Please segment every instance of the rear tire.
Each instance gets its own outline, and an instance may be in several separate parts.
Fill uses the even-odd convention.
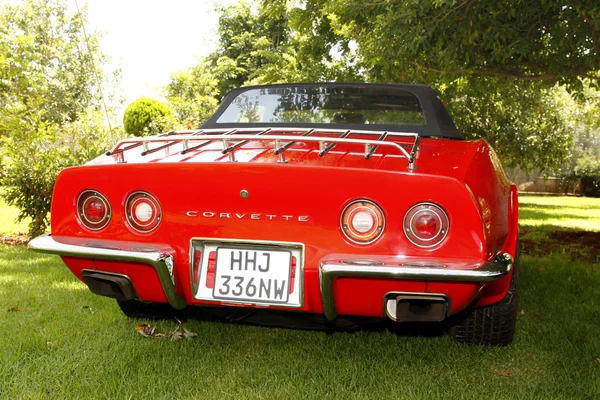
[[[120,301],[116,300],[121,310],[127,317],[132,318],[157,320],[164,319],[170,319],[176,317],[182,318],[183,310],[177,310],[166,303],[145,303],[135,300]]]
[[[518,308],[518,292],[520,245],[517,242],[517,250],[513,266],[513,270],[509,288],[507,293],[503,300],[496,304],[490,306],[468,310],[464,314],[455,316],[458,319],[450,329],[449,334],[458,343],[487,345],[494,346],[507,346],[512,342],[515,330]]]

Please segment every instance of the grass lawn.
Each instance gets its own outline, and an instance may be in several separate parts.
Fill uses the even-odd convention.
[[[196,338],[175,342],[147,339],[135,333],[136,325],[147,321],[126,319],[113,300],[94,295],[66,269],[58,257],[32,253],[19,246],[0,246],[0,398],[158,398],[316,398],[499,399],[600,399],[600,264],[575,260],[557,251],[547,251],[543,257],[524,254],[521,261],[520,311],[514,345],[502,348],[457,345],[445,336],[412,336],[377,330],[327,333],[190,320],[183,323],[186,328],[198,334]],[[521,215],[526,241],[553,240],[553,232],[575,232],[574,227],[599,232],[600,200],[523,197]],[[176,328],[176,321],[149,322],[165,333]],[[542,213],[546,222],[537,224]],[[18,307],[20,311],[8,312],[11,307]]]
[[[20,222],[16,222],[19,212],[19,211],[16,207],[8,206],[0,198],[0,235],[17,235],[26,233],[30,219],[28,218]],[[0,186],[0,195],[2,192],[3,188]]]
[[[600,198],[520,196],[519,201],[520,205],[519,212],[520,235],[523,253],[542,257],[550,254],[574,261],[597,262],[600,256]]]

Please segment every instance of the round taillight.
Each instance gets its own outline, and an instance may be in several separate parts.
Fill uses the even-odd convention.
[[[99,230],[105,227],[109,223],[111,216],[111,209],[110,204],[104,195],[96,191],[90,190],[86,190],[79,195],[77,202],[77,210],[79,218],[82,224],[89,229],[94,230]]]
[[[358,244],[370,244],[377,240],[383,233],[385,226],[385,219],[381,208],[373,202],[366,200],[357,200],[348,204],[344,209],[342,213],[340,222],[342,231],[346,237],[351,241]]]
[[[143,233],[151,232],[157,228],[162,218],[162,210],[157,198],[146,192],[139,191],[131,194],[127,199],[125,205],[126,213],[126,217],[129,224],[135,231]]]
[[[426,248],[435,246],[442,242],[448,233],[449,224],[449,220],[447,215],[443,209],[434,203],[419,203],[411,208],[406,214],[404,218],[404,230],[407,237],[412,243],[420,247]]]

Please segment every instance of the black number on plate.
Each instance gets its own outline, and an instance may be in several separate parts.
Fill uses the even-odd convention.
[[[257,260],[258,256],[256,251],[243,251],[232,251],[230,261],[230,271],[246,271],[250,270],[253,271],[268,272],[270,265],[270,253],[262,253],[262,254],[266,260],[265,264],[257,264]]]
[[[243,293],[250,298],[256,297],[277,300],[283,300],[286,286],[286,280],[270,279],[258,279],[257,284],[254,278],[250,278],[245,284],[243,277],[233,277],[235,281],[233,289],[230,283],[232,276],[226,275],[222,275],[221,278],[223,279],[219,293],[223,296],[232,295],[238,297]]]

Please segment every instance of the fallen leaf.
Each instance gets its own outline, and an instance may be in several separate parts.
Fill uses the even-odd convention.
[[[9,309],[8,308],[8,312],[17,312],[21,311],[19,307],[13,307]]]
[[[510,375],[507,369],[505,369],[501,371],[495,370],[494,369],[493,374],[496,375],[504,377],[509,377]]]
[[[155,334],[156,329],[153,327],[147,324],[141,324],[135,327],[137,333],[145,337],[153,337]]]
[[[196,337],[197,335],[197,333],[192,332],[184,328],[183,331],[185,332],[183,333],[184,337],[189,338]]]
[[[197,336],[197,334],[186,329],[182,327],[182,322],[178,320],[178,325],[175,330],[171,331],[166,335],[157,331],[155,328],[147,324],[143,324],[137,325],[135,329],[137,333],[143,336],[148,338],[167,339],[174,341],[180,340],[184,338],[188,339]]]

